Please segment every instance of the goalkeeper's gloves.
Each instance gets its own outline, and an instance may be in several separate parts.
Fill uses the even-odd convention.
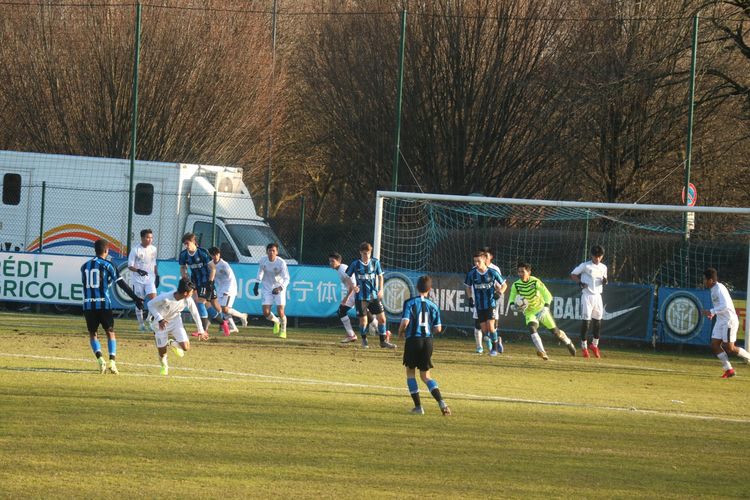
[[[157,274],[155,277],[155,283],[154,281],[155,287],[157,287],[158,288],[160,284],[160,276]]]
[[[135,305],[137,309],[142,311],[144,308],[144,300],[139,297],[134,300]]]
[[[580,288],[582,289],[586,289],[587,287],[587,286],[584,282],[580,281],[579,284]]]
[[[141,276],[148,276],[148,272],[144,270],[140,269],[137,269],[136,272]]]
[[[282,287],[276,287],[272,290],[272,294],[276,295],[280,293],[282,291]]]
[[[549,306],[549,304],[545,304],[543,308],[538,312],[535,314],[537,320],[541,321],[546,315],[550,313]]]
[[[213,280],[209,280],[207,283],[207,294],[209,295],[213,294],[214,290],[214,282]]]
[[[469,297],[468,299],[468,303],[469,307],[473,308],[475,305],[474,299],[473,297]]]
[[[259,292],[259,282],[257,282],[254,284],[253,291],[254,296],[258,296]]]
[[[494,299],[497,300],[501,297],[501,293],[499,291],[495,290],[493,296]]]
[[[601,277],[601,283],[602,285],[606,285],[608,284],[608,280],[607,277],[603,277],[602,279]]]

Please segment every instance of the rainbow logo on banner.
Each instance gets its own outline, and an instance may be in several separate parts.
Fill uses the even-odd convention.
[[[43,250],[46,249],[64,247],[68,246],[73,247],[93,247],[94,242],[99,239],[106,239],[110,244],[110,255],[115,258],[125,258],[125,247],[120,241],[107,234],[88,226],[76,224],[66,224],[50,229],[43,234]],[[39,240],[37,237],[27,248],[27,252],[36,252],[39,248]]]

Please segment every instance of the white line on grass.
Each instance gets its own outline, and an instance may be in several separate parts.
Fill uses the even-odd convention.
[[[699,420],[728,422],[745,424],[750,423],[750,419],[723,417],[717,416],[644,409],[634,407],[602,406],[592,404],[495,396],[479,395],[467,393],[452,393],[445,392],[445,396],[480,401],[488,401],[586,409],[625,412],[638,414],[685,418]],[[221,377],[205,375],[169,375],[170,378],[186,380],[203,380],[240,382],[251,378],[278,383],[333,386],[355,388],[376,389],[399,392],[405,392],[406,388],[379,385],[334,381],[329,380],[288,377],[222,370],[214,370],[184,367],[178,367],[180,371],[199,373],[230,375],[235,377]],[[91,358],[75,358],[9,353],[0,353],[0,356],[33,359],[83,362],[90,363]],[[137,373],[121,373],[117,376],[126,376],[152,378],[165,378],[161,375]],[[119,362],[119,366],[132,366],[146,368],[160,368],[155,364],[133,363]],[[61,373],[56,370],[41,368],[34,370]],[[82,371],[69,370],[62,373],[87,373]]]

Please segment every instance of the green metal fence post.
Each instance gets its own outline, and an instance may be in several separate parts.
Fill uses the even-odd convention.
[[[265,182],[265,195],[264,218],[267,219],[270,217],[271,191],[271,184],[273,157],[273,129],[274,97],[275,73],[276,46],[277,36],[277,0],[274,0],[272,10],[272,48],[271,71],[271,95],[269,119],[269,156]]]
[[[43,245],[44,225],[45,209],[46,187],[46,181],[43,181],[42,184],[41,203],[40,216],[39,239],[39,253],[43,253]]]
[[[212,220],[212,227],[211,246],[216,246],[216,223],[217,201],[217,196],[218,192],[214,190],[213,197]]]
[[[392,173],[392,191],[398,191],[398,177],[400,150],[401,111],[402,107],[403,93],[404,65],[406,26],[407,10],[404,8],[401,15],[401,33],[399,55],[399,71],[397,95],[396,124],[394,151],[394,157]]]
[[[588,256],[588,250],[589,228],[590,212],[587,208],[586,211],[585,235],[583,251],[583,261],[586,261]]]
[[[696,13],[693,20],[693,25],[692,48],[690,73],[689,88],[689,106],[686,157],[685,182],[684,185],[685,201],[684,202],[687,207],[690,203],[689,196],[689,189],[691,170],[693,129],[694,115],[695,83],[698,42],[698,29],[699,15]],[[687,211],[684,215],[685,240],[689,239],[688,216]]]
[[[304,196],[301,197],[300,216],[300,234],[299,239],[298,258],[298,262],[301,263],[302,261],[303,250],[304,238],[305,211],[305,205],[306,201]]]
[[[136,152],[138,105],[138,79],[140,55],[140,44],[142,5],[137,1],[136,6],[134,62],[133,76],[131,130],[130,167],[129,198],[128,205],[127,245],[127,254],[129,255],[131,247],[134,200],[134,176]]]

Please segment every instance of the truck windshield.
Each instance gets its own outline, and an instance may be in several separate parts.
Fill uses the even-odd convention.
[[[261,225],[227,224],[226,228],[236,243],[242,255],[250,257],[259,257],[266,254],[266,245],[275,241],[279,246],[279,256],[287,260],[292,258],[284,246],[270,227]]]

